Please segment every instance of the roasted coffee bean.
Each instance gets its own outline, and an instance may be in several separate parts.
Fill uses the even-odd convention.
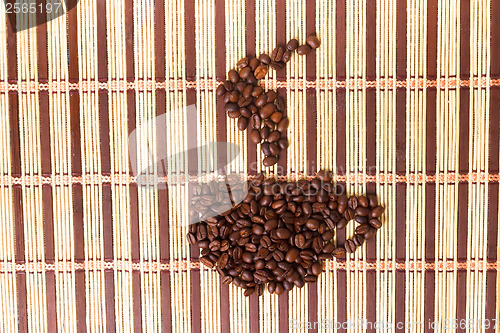
[[[272,155],[270,151],[270,143],[266,142],[265,142],[261,144],[261,151],[265,154],[263,155],[268,156]]]
[[[349,239],[348,241],[347,239],[344,245],[345,249],[347,253],[354,253],[356,249],[356,246],[353,241]]]
[[[337,221],[336,228],[341,229],[345,228],[347,226],[348,222],[345,218],[341,218],[338,222]]]
[[[322,265],[318,262],[315,262],[315,263],[311,265],[312,274],[316,275],[316,276],[320,274],[321,273],[323,268],[322,269]]]
[[[259,80],[264,78],[267,75],[268,71],[267,65],[261,64],[263,65],[260,65],[255,69],[254,74],[255,78]]]
[[[270,143],[269,146],[269,150],[271,154],[272,155],[276,155],[276,156],[280,154],[281,149],[279,147],[276,143]]]
[[[241,59],[237,62],[236,66],[240,69],[245,67],[248,66],[249,60],[247,57],[245,57]]]
[[[289,125],[289,119],[288,117],[284,117],[278,124],[277,126],[277,130],[282,133],[286,131]]]
[[[306,227],[313,231],[317,230],[320,224],[320,221],[316,220],[318,219],[311,218],[306,221]]]
[[[260,63],[259,59],[258,59],[254,57],[250,59],[249,62],[248,66],[253,70],[255,70],[260,64]]]
[[[282,60],[284,63],[288,63],[290,60],[292,55],[291,51],[285,51],[283,55]]]
[[[287,252],[285,256],[285,260],[290,263],[295,261],[299,256],[300,252],[298,248],[294,247],[291,247]]]
[[[268,99],[267,95],[266,94],[262,94],[256,99],[254,103],[255,105],[256,106],[260,108],[264,106],[267,103]]]
[[[360,206],[365,208],[369,206],[369,202],[367,198],[368,197],[363,196],[359,196],[361,197],[358,197],[358,201]]]
[[[319,179],[324,182],[328,182],[331,181],[331,172],[324,170],[319,170],[317,174],[318,179]]]
[[[252,69],[249,67],[243,67],[239,72],[239,74],[240,78],[244,80],[247,79],[252,72]]]
[[[248,108],[242,107],[239,110],[241,115],[245,117],[246,118],[250,118],[252,114],[250,110]]]
[[[369,223],[373,228],[377,229],[381,228],[382,224],[380,220],[376,218],[373,218],[368,221]]]
[[[359,234],[355,235],[354,235],[352,239],[353,241],[356,246],[360,246],[364,243],[365,239],[363,235]]]
[[[358,204],[358,200],[356,196],[351,195],[348,200],[348,206],[350,209],[355,210],[357,208]]]
[[[260,132],[256,129],[254,129],[250,132],[249,137],[251,142],[255,144],[257,144],[261,142],[261,137]]]
[[[285,100],[282,96],[278,96],[275,101],[275,102],[277,109],[278,110],[283,112],[284,111],[285,111],[286,104],[285,106]]]
[[[271,121],[272,120],[275,123],[279,123],[283,117],[283,116],[282,112],[277,111],[275,112],[269,117]]]
[[[245,98],[251,98],[252,96],[252,95],[254,88],[252,85],[249,85],[247,86],[243,89],[242,94]]]
[[[236,83],[234,87],[237,92],[242,92],[243,90],[247,85],[244,81],[240,81]]]
[[[210,258],[209,260],[208,256],[204,256],[200,258],[200,261],[201,263],[209,268],[213,268],[214,267],[214,263]]]
[[[223,96],[227,91],[223,84],[220,84],[217,88],[216,92],[217,96]]]
[[[263,164],[265,167],[269,167],[277,163],[278,162],[278,158],[274,156],[268,156],[263,160]]]
[[[370,217],[373,218],[377,218],[381,216],[384,211],[384,208],[381,206],[376,206],[369,214]]]
[[[234,86],[232,82],[228,80],[225,80],[223,83],[223,85],[226,91],[228,91],[228,92],[233,90],[234,88]]]
[[[286,45],[286,49],[290,51],[292,51],[296,50],[299,45],[299,43],[297,39],[291,39]]]
[[[268,56],[270,55],[265,54],[261,54],[259,57],[259,59],[262,63],[267,65],[270,64],[271,60],[272,59]]]
[[[278,144],[281,149],[285,149],[288,148],[288,140],[286,138],[282,138],[278,140]]]
[[[257,114],[253,114],[251,117],[251,122],[252,128],[259,130],[261,127],[261,119],[259,115]],[[260,137],[260,133],[259,131],[259,135]],[[260,138],[259,141],[260,143]]]
[[[358,215],[363,217],[368,216],[369,212],[370,214],[370,209],[366,207],[359,206],[355,209],[355,213]]]
[[[266,140],[269,136],[271,132],[271,129],[268,127],[263,127],[260,132],[262,140]]]
[[[286,228],[279,228],[277,229],[276,230],[276,235],[281,239],[285,239],[289,238],[291,234],[289,230]]]
[[[274,62],[280,62],[282,59],[284,52],[283,48],[281,46],[277,46],[273,51],[271,56],[271,60]]]
[[[350,208],[349,208],[345,210],[344,215],[345,219],[348,221],[352,220],[355,216],[355,211]]]
[[[355,232],[357,234],[361,234],[363,235],[367,233],[371,228],[368,224],[361,224],[356,227]]]
[[[240,117],[238,120],[237,125],[238,129],[241,131],[245,130],[247,128],[248,124],[248,119],[244,117]]]
[[[371,228],[364,234],[365,239],[369,239],[373,238],[376,234],[377,229],[373,228],[369,227]]]
[[[229,255],[226,253],[222,253],[217,262],[217,266],[221,268],[225,268],[229,260]]]
[[[237,111],[239,110],[239,106],[235,103],[228,103],[224,106],[224,110],[227,112],[233,111]]]
[[[321,43],[320,42],[318,38],[314,35],[311,35],[306,38],[306,42],[311,48],[315,49],[319,47]]]
[[[240,79],[239,75],[237,71],[233,69],[231,69],[228,73],[228,77],[231,82],[233,83],[237,83]]]
[[[242,108],[249,105],[253,100],[253,98],[251,97],[246,97],[242,96],[238,101],[238,105]],[[251,113],[249,113],[247,118],[249,117]]]
[[[276,71],[284,69],[285,65],[283,62],[272,62],[268,65],[273,69],[276,70]]]
[[[365,216],[356,215],[354,218],[355,221],[360,224],[367,223],[368,221],[367,217]]]
[[[306,45],[302,45],[297,48],[297,54],[302,55],[306,55],[311,52],[312,48],[309,45],[305,44]]]
[[[332,253],[336,258],[341,258],[345,257],[346,253],[346,251],[345,247],[338,247],[334,249]]]
[[[256,87],[254,87],[252,93],[252,97],[255,97],[256,98],[260,96],[264,91],[264,89],[262,87],[258,86]]]
[[[196,244],[196,237],[193,233],[189,232],[187,235],[187,239],[189,244],[192,245]]]

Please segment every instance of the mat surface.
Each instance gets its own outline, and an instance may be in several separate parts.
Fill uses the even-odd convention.
[[[500,278],[498,274],[499,202],[500,0],[351,0],[345,1],[323,0],[183,0],[82,0],[66,14],[55,18],[45,13],[6,15],[7,6],[0,5],[0,327],[0,332],[269,332],[306,331],[307,322],[318,331],[395,331],[407,325],[409,331],[500,331]],[[189,203],[186,183],[146,189],[139,187],[130,167],[129,134],[140,125],[151,130],[134,141],[140,153],[134,162],[147,169],[158,150],[165,149],[178,169],[187,172],[186,147],[216,141],[238,143],[241,155],[229,150],[230,170],[259,171],[262,158],[217,102],[214,89],[243,55],[264,53],[294,37],[301,41],[315,31],[323,45],[306,58],[295,56],[282,73],[271,72],[264,85],[287,97],[290,147],[277,166],[265,171],[294,179],[310,175],[322,168],[336,171],[336,179],[351,193],[376,193],[386,208],[381,229],[374,240],[346,260],[328,261],[319,282],[281,296],[244,297],[241,289],[222,285],[217,273],[198,264],[198,249],[190,248],[185,238]],[[199,122],[191,125],[176,110],[195,104]],[[164,115],[165,141],[154,141],[155,117]],[[197,156],[198,169],[206,174],[214,170],[200,151]]]

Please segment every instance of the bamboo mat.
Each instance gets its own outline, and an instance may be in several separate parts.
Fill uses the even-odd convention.
[[[399,331],[406,323],[408,332],[453,331],[500,331],[500,320],[499,220],[500,0],[312,0],[82,0],[67,14],[15,34],[5,14],[5,6],[0,7],[0,332],[268,332]],[[185,237],[189,203],[186,182],[163,188],[141,188],[131,172],[128,134],[164,114],[167,132],[165,142],[155,142],[153,129],[135,141],[139,151],[167,150],[179,170],[187,172],[186,147],[217,141],[237,143],[242,152],[228,151],[231,171],[260,171],[262,157],[217,102],[214,89],[241,56],[266,52],[294,37],[302,41],[315,31],[323,44],[308,57],[294,57],[281,74],[272,71],[263,84],[287,97],[290,147],[277,166],[265,171],[294,179],[310,175],[322,168],[336,171],[335,179],[351,193],[377,193],[386,210],[378,236],[344,261],[329,260],[318,282],[281,296],[244,297],[240,288],[222,285],[216,272],[199,265],[197,249],[190,249]],[[174,110],[195,104],[199,122],[191,124]],[[214,171],[201,149],[196,162],[202,174]],[[41,17],[18,14],[17,24],[33,23]],[[151,161],[139,154],[135,162],[146,169]],[[308,321],[315,329],[304,329]]]

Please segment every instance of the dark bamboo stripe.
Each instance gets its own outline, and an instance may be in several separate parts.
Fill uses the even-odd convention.
[[[255,6],[255,0],[245,0],[246,9],[245,13],[246,25],[246,52],[249,57],[255,56],[256,50],[256,37]],[[247,139],[247,169],[249,174],[256,174],[257,170],[257,152],[258,154],[257,146],[253,144]]]

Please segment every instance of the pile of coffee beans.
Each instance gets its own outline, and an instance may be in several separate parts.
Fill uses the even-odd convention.
[[[202,185],[197,185],[192,199],[193,215],[199,214],[205,218],[201,222],[191,225],[187,238],[191,245],[197,244],[201,250],[200,262],[206,266],[218,270],[225,284],[233,283],[237,286],[244,288],[246,297],[255,292],[261,296],[266,285],[270,293],[282,294],[296,286],[300,288],[306,283],[314,283],[323,269],[322,263],[323,259],[342,258],[348,253],[352,253],[368,239],[372,238],[381,226],[380,217],[384,210],[379,204],[375,195],[361,196],[348,196],[340,191],[338,187],[333,184],[330,172],[322,170],[311,180],[299,180],[295,182],[278,181],[274,178],[265,178],[263,174],[257,176],[247,184],[248,192],[237,190],[231,192],[231,199],[220,200],[226,184],[221,185],[216,182]],[[334,243],[335,229],[344,229],[352,219],[357,223],[354,236],[339,246],[340,240]],[[233,206],[229,210],[215,216],[209,216],[210,212],[221,211],[225,206],[220,205]],[[235,201],[244,196],[241,201]]]
[[[258,57],[245,57],[238,61],[236,69],[232,69],[227,73],[228,79],[218,86],[216,93],[225,103],[224,109],[230,118],[238,119],[237,124],[238,129],[243,131],[250,127],[249,139],[254,145],[262,142],[261,149],[264,155],[263,164],[266,168],[278,162],[280,152],[288,147],[286,132],[289,125],[289,119],[284,115],[285,109],[285,100],[274,90],[265,91],[259,84],[259,80],[263,79],[269,71],[269,67],[275,70],[280,70],[284,68],[286,63],[290,61],[292,53],[296,51],[300,55],[305,55],[320,46],[320,41],[315,35],[307,36],[306,44],[299,46],[299,42],[295,39],[290,40],[285,46],[277,46],[270,55],[262,54]]]

